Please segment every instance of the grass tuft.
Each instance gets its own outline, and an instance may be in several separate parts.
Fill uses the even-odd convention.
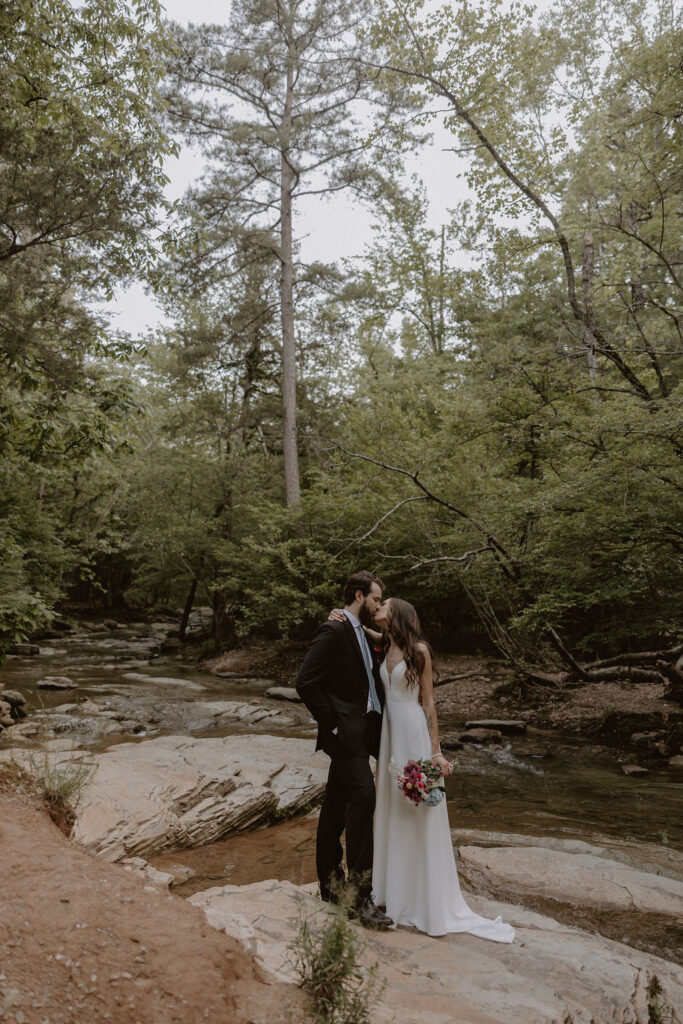
[[[75,822],[75,812],[83,790],[92,777],[95,769],[91,756],[84,761],[85,751],[74,751],[75,755],[60,761],[56,756],[51,760],[49,753],[44,750],[30,755],[30,773],[46,803],[51,818],[69,836]]]
[[[359,938],[357,930],[349,921],[347,904],[329,906],[325,913],[301,921],[297,936],[290,948],[291,960],[299,979],[299,985],[309,993],[312,999],[314,1019],[321,1024],[371,1024],[370,1014],[384,990],[384,981],[379,979],[377,963],[366,969],[359,961],[367,945]],[[323,922],[317,922],[322,915]]]
[[[673,1008],[662,1001],[663,990],[657,975],[653,974],[650,978],[647,991],[648,999],[648,1019],[647,1024],[673,1024],[674,1018]]]

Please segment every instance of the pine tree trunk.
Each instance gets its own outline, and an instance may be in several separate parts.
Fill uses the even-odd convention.
[[[188,624],[195,598],[198,582],[197,576],[193,576],[181,619],[179,630],[179,638],[181,642],[184,642]]]
[[[282,337],[282,392],[283,414],[283,447],[286,503],[289,507],[299,505],[300,491],[296,426],[296,351],[294,325],[293,287],[294,283],[292,241],[292,191],[295,175],[289,159],[289,146],[291,134],[294,84],[293,63],[290,58],[287,69],[285,105],[281,123],[281,263],[280,286]]]
[[[595,340],[592,329],[594,316],[593,297],[594,253],[593,235],[588,233],[584,235],[583,248],[582,271],[582,291],[584,318],[584,344],[586,348],[590,379],[593,384],[597,376],[597,362],[595,350]]]

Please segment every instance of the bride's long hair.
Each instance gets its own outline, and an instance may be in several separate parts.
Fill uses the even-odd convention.
[[[392,639],[403,653],[406,666],[406,679],[409,686],[413,687],[418,685],[425,665],[425,652],[419,648],[418,644],[424,645],[432,658],[433,671],[436,678],[432,649],[423,634],[419,618],[414,607],[408,601],[391,597],[383,642],[385,657]]]

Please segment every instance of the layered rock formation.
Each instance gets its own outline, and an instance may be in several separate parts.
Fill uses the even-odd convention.
[[[323,794],[327,771],[326,757],[314,754],[310,741],[262,735],[238,736],[198,740],[183,736],[164,737],[139,743],[122,743],[97,754],[76,750],[48,749],[44,754],[50,765],[66,773],[83,760],[92,760],[93,772],[80,797],[72,838],[79,844],[112,861],[134,856],[148,857],[158,853],[202,845],[283,816],[292,815],[317,802]],[[0,751],[0,760],[14,759],[30,771],[41,771],[41,762],[27,750]]]
[[[417,1020],[437,1024],[592,1024],[610,1021],[644,1022],[658,1020],[680,1024],[683,1004],[683,972],[667,961],[515,906],[469,896],[473,909],[489,918],[502,914],[517,930],[513,945],[493,943],[464,933],[434,939],[406,927],[383,933],[364,933],[358,937],[367,944],[363,959],[366,967],[375,963],[387,984],[380,1003],[370,1015],[374,1024],[414,1024]],[[330,911],[311,893],[312,887],[298,887],[289,882],[270,881],[244,886],[224,886],[195,894],[190,901],[203,909],[210,924],[236,938],[254,957],[267,978],[296,982],[289,951],[301,919],[321,924]]]

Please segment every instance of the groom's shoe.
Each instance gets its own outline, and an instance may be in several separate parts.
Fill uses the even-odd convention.
[[[359,912],[359,917],[361,924],[365,927],[377,930],[386,930],[391,927],[394,923],[392,919],[378,907],[373,902],[369,897],[362,901]]]

